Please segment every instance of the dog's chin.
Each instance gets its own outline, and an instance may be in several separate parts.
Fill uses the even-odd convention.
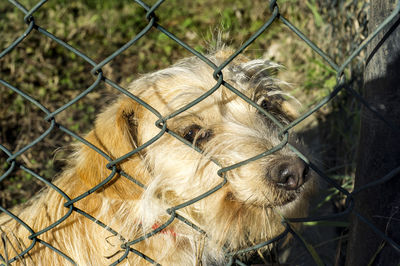
[[[251,201],[253,202],[247,201],[242,201],[243,204],[253,207],[258,208],[266,209],[270,209],[282,207],[289,205],[297,200],[301,197],[300,192],[293,192],[289,193],[286,193],[286,195],[282,195],[280,198],[276,199],[272,202],[269,200],[265,198],[257,200]]]
[[[254,202],[254,205],[264,208],[278,208],[287,206],[292,204],[301,199],[303,195],[304,188],[302,185],[301,187],[295,190],[285,190],[287,189],[277,187],[276,189],[280,197],[276,197],[272,202],[271,200],[266,198],[260,201],[256,202]]]
[[[299,194],[298,196],[297,193],[289,193],[291,194],[286,196],[288,197],[285,197],[279,200],[275,206],[276,207],[282,207],[287,205],[295,201],[299,198]]]
[[[302,186],[295,190],[287,190],[280,188],[282,190],[282,196],[280,200],[277,205],[278,207],[287,205],[293,202],[294,202],[302,197],[303,191],[304,190],[303,186]]]

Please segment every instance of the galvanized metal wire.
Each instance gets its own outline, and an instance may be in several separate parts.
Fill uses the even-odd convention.
[[[347,85],[344,71],[354,59],[400,12],[400,2],[392,13],[341,63],[336,62],[280,13],[277,1],[270,1],[271,16],[264,19],[265,23],[239,48],[224,62],[220,65],[216,65],[204,55],[188,45],[171,32],[164,28],[158,18],[156,13],[159,7],[164,4],[165,0],[159,0],[152,7],[140,0],[134,2],[147,12],[144,18],[148,22],[141,32],[102,61],[98,63],[80,51],[43,28],[34,21],[35,14],[48,0],[42,0],[29,10],[19,2],[14,0],[8,1],[24,14],[22,23],[26,23],[26,31],[0,53],[0,59],[6,56],[22,42],[29,35],[35,31],[42,34],[43,38],[48,38],[93,66],[90,73],[96,77],[95,82],[76,97],[53,112],[34,99],[34,95],[27,94],[14,85],[0,78],[0,84],[19,95],[33,105],[37,106],[43,113],[43,120],[48,122],[48,128],[35,140],[13,153],[0,143],[0,149],[7,158],[8,169],[0,177],[0,182],[7,178],[18,168],[28,173],[56,191],[65,198],[64,207],[69,210],[64,216],[46,228],[36,232],[19,218],[8,210],[0,206],[0,211],[14,219],[30,232],[31,245],[15,257],[9,259],[6,263],[11,263],[25,255],[36,245],[43,245],[57,253],[71,263],[75,264],[73,259],[40,238],[41,235],[62,223],[74,212],[78,213],[107,230],[114,235],[120,237],[117,228],[111,228],[73,205],[110,182],[118,173],[142,188],[147,188],[132,176],[118,169],[118,164],[156,142],[163,134],[170,134],[191,147],[193,146],[167,127],[167,121],[196,105],[220,88],[224,86],[271,119],[280,129],[281,143],[275,147],[258,155],[236,164],[220,169],[217,174],[221,177],[221,183],[208,191],[188,201],[166,210],[170,217],[166,222],[150,232],[136,239],[130,241],[123,239],[124,243],[121,247],[125,252],[111,264],[116,265],[123,261],[130,255],[139,256],[153,264],[157,264],[157,258],[151,258],[135,249],[134,244],[149,238],[163,230],[175,220],[185,223],[204,235],[208,233],[206,232],[177,213],[178,210],[201,200],[222,188],[227,182],[225,173],[250,162],[269,155],[287,146],[295,153],[306,161],[309,165],[320,177],[346,196],[346,209],[338,213],[317,217],[283,219],[282,222],[286,229],[283,233],[276,237],[238,251],[226,253],[228,265],[236,264],[245,265],[237,256],[263,247],[283,238],[288,234],[292,234],[299,239],[295,231],[291,229],[290,223],[294,223],[329,220],[347,215],[352,211],[384,240],[400,253],[400,244],[393,241],[364,217],[353,210],[353,196],[361,191],[373,186],[386,182],[400,172],[400,166],[377,181],[366,185],[352,192],[341,186],[328,176],[304,155],[288,143],[289,135],[293,127],[302,122],[325,105],[342,91],[347,89],[362,104],[388,125],[388,129],[399,132],[399,125],[393,125],[368,105],[361,95]],[[327,65],[336,73],[337,81],[329,94],[290,124],[286,126],[282,125],[273,115],[261,108],[224,79],[222,70],[260,36],[271,27],[273,22],[278,22],[285,26],[292,31],[325,61]],[[102,68],[121,54],[148,33],[152,29],[157,30],[184,48],[204,62],[213,70],[215,85],[200,97],[166,116],[162,116],[157,110],[157,106],[152,106],[108,78],[103,73]],[[102,83],[106,83],[144,107],[158,117],[157,125],[159,132],[143,145],[114,160],[100,149],[69,129],[58,123],[56,117],[59,113],[67,111],[69,107],[88,95]],[[76,198],[71,198],[59,188],[17,160],[20,156],[45,138],[56,128],[99,153],[108,161],[107,168],[111,170],[109,176],[100,183]]]

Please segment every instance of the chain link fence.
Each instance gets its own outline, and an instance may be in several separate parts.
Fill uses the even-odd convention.
[[[17,84],[12,84],[0,78],[0,84],[39,108],[43,113],[43,120],[48,122],[48,128],[36,139],[14,153],[1,144],[2,157],[6,157],[7,167],[6,171],[0,174],[0,182],[10,177],[17,168],[23,170],[59,193],[65,198],[64,207],[70,209],[66,215],[48,227],[38,232],[33,231],[27,224],[5,208],[0,206],[1,211],[17,221],[31,233],[32,244],[17,256],[6,261],[4,257],[0,257],[0,262],[8,264],[27,254],[36,245],[43,245],[57,253],[71,263],[75,264],[74,260],[56,248],[40,239],[41,235],[61,224],[74,212],[84,216],[116,236],[118,235],[118,228],[110,228],[87,213],[75,207],[74,204],[101,188],[112,180],[118,173],[140,186],[140,182],[128,174],[118,170],[118,164],[122,161],[149,146],[165,134],[170,134],[179,137],[167,129],[167,121],[192,107],[223,86],[235,93],[249,104],[258,108],[257,105],[224,80],[221,71],[236,57],[241,53],[266,31],[270,29],[273,22],[277,21],[290,29],[316,53],[323,58],[325,64],[336,72],[336,84],[328,95],[287,126],[282,125],[275,120],[276,125],[280,128],[281,141],[280,145],[260,155],[235,165],[220,169],[218,173],[221,178],[221,183],[211,190],[189,201],[166,210],[170,217],[168,221],[152,231],[139,238],[125,242],[121,247],[125,252],[112,265],[122,262],[129,256],[139,256],[151,263],[157,264],[157,258],[151,258],[135,249],[133,245],[162,231],[175,220],[179,220],[203,234],[207,233],[178,214],[177,211],[206,197],[220,189],[228,182],[225,173],[253,160],[266,156],[286,146],[306,161],[322,180],[334,187],[346,197],[346,206],[344,210],[338,213],[317,217],[283,219],[282,222],[286,229],[277,237],[239,251],[225,254],[230,264],[245,265],[237,256],[261,248],[277,241],[291,233],[312,254],[312,249],[304,243],[301,237],[292,228],[290,224],[318,221],[327,221],[346,216],[351,212],[369,225],[371,229],[396,250],[400,251],[400,246],[352,208],[354,195],[372,186],[376,186],[390,180],[400,171],[400,166],[375,182],[370,183],[351,192],[339,185],[312,162],[288,143],[288,137],[294,127],[316,112],[334,98],[342,91],[347,90],[367,109],[382,120],[394,131],[398,132],[398,127],[393,125],[368,104],[359,93],[349,86],[344,73],[346,69],[354,59],[381,30],[393,20],[400,11],[399,2],[391,15],[385,19],[377,29],[373,32],[340,64],[336,62],[280,13],[278,1],[270,1],[269,6],[272,14],[255,33],[221,65],[216,65],[201,53],[193,48],[162,26],[162,21],[158,20],[156,12],[163,5],[168,5],[168,1],[160,0],[151,6],[140,0],[133,1],[147,13],[143,19],[147,20],[147,24],[140,33],[101,62],[97,62],[72,46],[46,30],[35,22],[35,13],[48,1],[44,0],[37,3],[33,8],[29,9],[17,1],[8,0],[25,15],[26,30],[11,44],[0,52],[0,59],[5,57],[33,32],[39,32],[43,38],[48,38],[93,66],[90,72],[96,78],[95,82],[76,97],[63,106],[52,112],[45,106],[35,99],[35,95],[29,95],[19,89]],[[214,70],[215,86],[202,96],[178,110],[165,117],[161,116],[156,110],[115,82],[106,77],[102,68],[108,64],[127,49],[136,45],[138,41],[152,29],[156,29],[203,61]],[[159,119],[157,123],[160,132],[149,141],[143,145],[123,156],[114,160],[98,148],[90,143],[70,129],[64,126],[56,120],[56,115],[66,111],[73,105],[92,92],[102,83],[106,83],[119,92],[129,97],[156,115]],[[105,180],[78,197],[71,199],[61,190],[43,177],[36,173],[18,160],[25,152],[40,142],[55,129],[59,129],[73,138],[96,151],[109,161],[107,167],[112,172]]]

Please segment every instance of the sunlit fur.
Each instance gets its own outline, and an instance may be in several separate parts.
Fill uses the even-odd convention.
[[[55,228],[38,237],[60,250],[81,265],[107,265],[115,261],[125,253],[121,245],[151,231],[169,219],[166,210],[196,197],[220,184],[224,180],[216,173],[219,169],[243,161],[266,151],[280,143],[277,126],[258,110],[222,85],[216,92],[188,110],[167,121],[167,128],[183,137],[190,125],[198,125],[200,129],[193,142],[202,152],[197,151],[167,133],[148,147],[119,164],[118,168],[145,185],[145,190],[123,176],[117,175],[101,189],[74,204],[78,208],[84,211],[118,232],[120,236],[115,236],[92,221],[75,212]],[[301,217],[306,215],[309,197],[315,185],[311,177],[300,189],[289,191],[278,187],[269,177],[269,169],[279,160],[296,156],[288,147],[226,173],[227,184],[216,192],[176,212],[206,232],[206,237],[186,224],[176,219],[163,231],[131,247],[164,265],[226,264],[225,252],[231,252],[263,242],[282,232],[281,217]],[[213,69],[195,57],[185,59],[167,69],[146,75],[130,84],[129,91],[155,108],[161,115],[165,116],[184,106],[212,88],[217,83],[213,77]],[[148,141],[161,131],[155,124],[159,118],[138,103],[124,95],[98,115],[94,128],[84,138],[114,159],[124,155]],[[259,105],[266,99],[271,112],[281,124],[286,124],[296,116],[296,109],[287,99],[287,94],[278,87],[283,83],[273,77],[279,65],[263,60],[249,60],[243,56],[239,56],[223,70],[223,79]],[[101,155],[84,144],[77,144],[77,150],[70,159],[69,167],[57,177],[53,183],[60,188],[72,199],[92,188],[110,175],[111,171],[106,168],[108,161]],[[12,212],[27,224],[36,232],[48,226],[67,213],[69,209],[63,206],[67,200],[52,189],[46,189],[25,205],[14,208]],[[13,257],[31,244],[28,231],[9,216],[2,214],[0,220],[3,241],[0,245],[0,254],[9,259]],[[18,259],[17,263],[44,265],[67,265],[67,260],[39,242],[27,255]],[[231,55],[232,51],[224,48],[207,57],[218,66]],[[142,265],[147,262],[131,252],[121,264]]]

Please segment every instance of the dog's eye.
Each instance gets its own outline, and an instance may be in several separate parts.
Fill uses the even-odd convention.
[[[263,99],[259,105],[265,110],[267,111],[272,109],[272,104],[268,101],[265,99]]]
[[[188,141],[192,143],[193,143],[194,139],[201,129],[202,128],[198,125],[192,125],[186,129],[183,137]]]
[[[204,130],[203,131],[202,127],[196,124],[194,124],[185,129],[183,136],[183,138],[192,143],[196,140],[196,142],[200,142],[205,140],[209,138],[211,134],[210,131]]]
[[[283,101],[283,98],[278,95],[271,95],[273,96],[264,97],[260,97],[257,101],[256,103],[266,111],[270,112],[271,113],[281,114],[283,111],[282,109],[281,111],[281,105]]]
[[[282,123],[284,124],[288,124],[289,122],[294,120],[287,111],[284,110],[282,105],[283,101],[284,101],[282,97],[278,95],[272,95],[274,96],[265,97],[261,97],[256,103],[262,108],[277,119]]]
[[[274,106],[273,103],[270,98],[262,97],[258,99],[256,103],[262,108],[266,111],[269,111],[273,110]]]

